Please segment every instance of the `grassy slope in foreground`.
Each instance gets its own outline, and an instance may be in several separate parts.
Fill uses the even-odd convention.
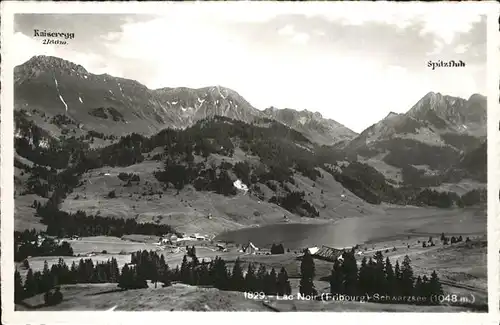
[[[21,305],[16,305],[16,310],[54,311],[59,310],[83,311],[88,310],[107,310],[116,306],[115,311],[275,311],[258,301],[245,298],[242,292],[221,291],[213,288],[203,288],[180,284],[176,284],[166,288],[154,288],[130,290],[124,291],[116,290],[116,285],[108,284],[82,284],[62,286],[61,290],[64,296],[63,302],[56,306],[47,307],[43,306],[43,295],[38,295],[27,300]],[[461,312],[468,310],[460,307],[438,306],[390,305],[370,303],[359,303],[351,302],[347,303],[307,301],[270,301],[269,305],[281,311],[335,311],[378,312],[382,311],[395,312]]]

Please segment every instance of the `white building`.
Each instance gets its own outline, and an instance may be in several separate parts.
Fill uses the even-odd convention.
[[[233,186],[237,188],[239,190],[245,193],[245,195],[248,191],[248,186],[245,184],[241,182],[241,180],[237,179],[233,184]]]

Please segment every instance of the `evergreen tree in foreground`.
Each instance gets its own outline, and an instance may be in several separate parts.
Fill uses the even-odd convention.
[[[257,272],[256,278],[257,288],[257,292],[265,292],[266,290],[265,284],[265,280],[267,276],[267,271],[265,265],[261,264]]]
[[[344,293],[344,277],[342,269],[342,265],[340,261],[336,259],[333,266],[330,279],[330,290],[332,294],[340,293]]]
[[[383,256],[381,251],[377,251],[374,256],[375,266],[374,264],[373,275],[374,292],[383,295],[387,294],[387,286],[385,270],[385,265]]]
[[[282,267],[279,274],[278,273],[277,286],[277,294],[280,295],[290,295],[291,293],[291,288],[287,273],[285,268],[283,267]]]
[[[269,295],[276,295],[277,293],[277,276],[276,272],[274,268],[272,268],[269,274],[266,275],[264,283],[265,287],[265,293]]]
[[[396,286],[395,282],[396,280],[394,271],[391,263],[388,257],[387,256],[385,263],[385,269],[384,267],[386,281],[387,285],[387,289],[386,291],[388,295],[390,295],[394,296],[396,293]]]
[[[126,263],[123,267],[119,278],[118,285],[120,288],[125,289],[130,288],[132,284],[132,275],[129,267]]]
[[[441,284],[435,271],[433,271],[431,275],[431,277],[428,284],[429,291],[434,295],[442,295],[443,293],[442,285]]]
[[[299,286],[299,290],[301,294],[306,295],[316,295],[317,292],[314,286],[313,280],[315,275],[315,267],[313,258],[308,250],[306,249],[302,260],[300,270],[301,268],[301,278]]]
[[[20,273],[16,269],[14,277],[14,299],[15,303],[17,303],[23,300],[25,296],[22,280]]]
[[[235,291],[245,291],[245,279],[243,275],[243,271],[241,265],[240,259],[238,258],[237,258],[233,267],[231,278],[231,289]]]
[[[369,294],[373,293],[371,289],[372,287],[372,282],[370,269],[369,269],[367,260],[366,256],[364,256],[361,262],[361,264],[359,270],[358,282],[359,294],[363,295],[368,293]],[[332,275],[333,277],[333,272]]]
[[[255,272],[255,267],[253,263],[249,263],[247,271],[245,278],[245,286],[246,290],[252,292],[256,292],[257,290],[257,280]]]
[[[411,261],[407,254],[405,256],[402,264],[401,273],[401,291],[402,295],[406,296],[410,296],[413,294],[414,288],[414,274],[411,265]]]
[[[398,260],[396,260],[396,262],[394,270],[394,275],[395,279],[394,283],[393,288],[395,292],[394,294],[397,295],[395,294],[399,295],[401,292],[401,270],[400,265]]]
[[[352,295],[356,295],[358,290],[358,268],[353,249],[352,251],[343,253],[342,271],[344,276],[344,290],[346,294]]]

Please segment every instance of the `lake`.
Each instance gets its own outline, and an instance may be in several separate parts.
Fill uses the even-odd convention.
[[[229,241],[245,245],[249,240],[259,247],[268,247],[274,243],[283,243],[285,247],[292,249],[325,245],[338,248],[351,247],[357,244],[402,238],[409,236],[438,236],[443,232],[448,235],[483,235],[487,233],[485,211],[480,209],[434,209],[410,207],[406,208],[388,208],[386,214],[382,215],[346,218],[335,222],[327,222],[322,224],[290,223],[271,224],[258,227],[245,228],[221,233],[214,240]]]

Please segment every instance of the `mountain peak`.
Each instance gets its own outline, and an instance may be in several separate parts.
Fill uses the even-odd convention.
[[[423,98],[436,98],[443,97],[443,95],[439,92],[435,92],[431,91],[427,93]]]
[[[325,145],[329,145],[354,138],[358,134],[332,119],[324,118],[321,113],[312,111],[305,109],[299,111],[289,108],[279,109],[275,107],[268,107],[263,112],[267,117],[278,121],[305,134],[311,141]]]
[[[457,97],[445,96],[438,92],[433,92],[431,91],[423,97],[408,111],[407,115],[417,118],[424,113],[424,115],[428,112],[440,113],[444,113],[452,106],[457,106],[457,102],[459,106],[466,100]]]
[[[486,101],[486,96],[483,95],[478,93],[476,93],[472,94],[469,98],[468,101]]]
[[[387,119],[399,116],[401,115],[392,111],[386,116],[386,120]]]

